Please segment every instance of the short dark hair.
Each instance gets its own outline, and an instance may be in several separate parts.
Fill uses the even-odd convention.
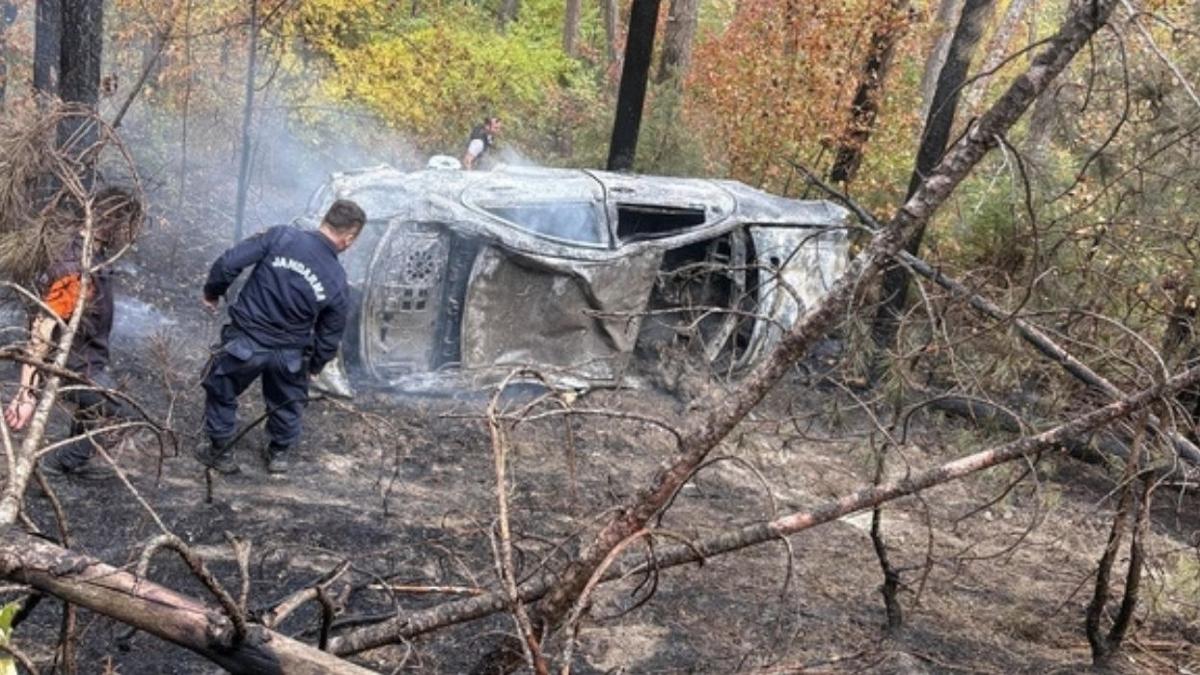
[[[338,199],[330,206],[323,219],[323,223],[328,225],[334,230],[340,233],[356,232],[362,228],[366,221],[366,216],[363,210],[353,201],[346,199]]]

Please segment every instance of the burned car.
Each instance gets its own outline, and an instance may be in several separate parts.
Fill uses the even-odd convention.
[[[479,173],[435,168],[406,173],[386,166],[335,174],[313,197],[300,223],[313,228],[335,198],[351,198],[364,208],[369,221],[360,239],[344,258],[356,305],[335,376],[343,367],[355,380],[411,390],[488,384],[525,365],[558,383],[578,387],[636,379],[636,361],[657,359],[666,349],[684,350],[719,373],[735,376],[764,354],[826,291],[847,265],[846,211],[830,203],[780,198],[732,181],[639,176],[596,171],[514,167]]]

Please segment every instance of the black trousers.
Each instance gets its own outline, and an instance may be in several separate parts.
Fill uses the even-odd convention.
[[[223,344],[212,360],[203,384],[206,395],[204,431],[215,444],[226,444],[236,435],[238,396],[260,377],[262,393],[269,414],[266,428],[272,447],[277,450],[286,449],[295,443],[301,432],[301,421],[308,394],[308,375],[303,351],[299,349],[268,349],[259,345],[231,325],[222,330]]]
[[[72,437],[87,434],[118,420],[131,418],[130,412],[127,406],[92,389],[72,389],[62,393],[60,400],[73,406],[70,434]],[[78,468],[91,459],[95,453],[95,443],[108,444],[111,439],[84,436],[59,448],[55,453],[61,465],[69,469]],[[114,384],[110,376],[103,370],[91,372],[91,379],[100,387],[112,389]],[[73,387],[78,385],[67,385]]]

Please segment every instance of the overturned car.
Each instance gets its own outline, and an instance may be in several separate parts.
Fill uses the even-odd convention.
[[[337,174],[314,194],[299,224],[314,227],[335,198],[354,199],[370,219],[360,240],[344,257],[356,304],[333,378],[411,390],[454,388],[491,384],[520,366],[531,367],[558,385],[581,387],[637,379],[636,361],[651,363],[667,350],[684,351],[721,374],[734,377],[761,356],[822,296],[847,264],[846,211],[830,203],[779,198],[732,181],[637,176],[596,171],[511,167],[481,173],[432,168],[408,173],[384,166]]]

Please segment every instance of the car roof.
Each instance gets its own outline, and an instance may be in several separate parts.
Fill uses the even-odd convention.
[[[481,226],[494,235],[521,248],[536,248],[544,252],[571,255],[566,249],[582,247],[609,248],[616,244],[611,236],[608,206],[636,205],[703,211],[704,221],[689,230],[715,230],[742,223],[788,226],[842,226],[848,212],[828,201],[791,199],[773,195],[736,181],[629,174],[592,170],[503,165],[489,172],[430,168],[405,173],[387,164],[331,174],[330,181],[313,196],[306,216],[314,223],[336,197],[357,200],[372,221],[401,217],[417,220],[469,223]],[[524,247],[520,244],[530,232],[511,232],[522,228],[500,205],[575,203],[594,202],[600,205],[599,222],[604,234],[596,241],[567,240],[536,232],[534,237],[564,247],[562,251],[545,251],[545,241]]]

